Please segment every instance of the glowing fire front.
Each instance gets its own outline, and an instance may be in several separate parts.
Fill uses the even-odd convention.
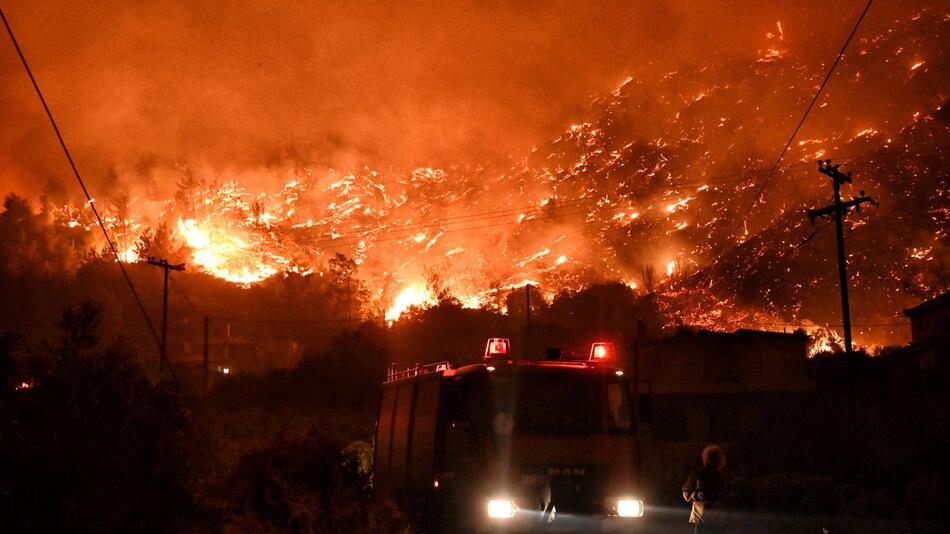
[[[787,43],[781,22],[770,28],[756,58],[721,64],[722,69],[674,70],[654,78],[628,78],[615,90],[593,101],[588,115],[508,166],[425,167],[381,172],[370,167],[314,171],[304,168],[270,168],[223,181],[186,175],[174,196],[134,203],[106,217],[106,225],[115,236],[123,261],[135,262],[140,231],[159,222],[172,225],[171,248],[186,244],[190,267],[232,282],[249,285],[283,273],[323,273],[336,253],[349,257],[388,321],[395,321],[410,308],[432,306],[438,301],[420,280],[427,271],[437,274],[443,291],[465,307],[483,307],[504,313],[507,293],[531,284],[544,300],[597,283],[621,280],[638,294],[659,296],[674,324],[721,330],[749,327],[780,330],[838,319],[820,304],[837,295],[836,281],[825,273],[824,247],[831,232],[809,227],[797,205],[827,198],[826,184],[815,176],[815,157],[845,155],[883,206],[905,205],[906,218],[889,219],[874,214],[854,219],[854,248],[849,248],[854,281],[853,306],[868,313],[854,320],[870,324],[861,343],[894,342],[892,318],[907,302],[908,293],[931,294],[942,283],[938,267],[946,264],[948,226],[947,189],[925,181],[945,174],[946,153],[938,111],[921,102],[944,102],[933,53],[944,40],[923,24],[945,27],[942,9],[901,21],[888,32],[869,38],[848,61],[855,77],[835,82],[855,87],[873,76],[881,94],[906,89],[908,75],[915,79],[914,98],[898,99],[879,120],[870,120],[857,100],[826,98],[818,107],[852,119],[846,129],[811,124],[808,137],[798,138],[750,210],[750,199],[775,154],[759,146],[782,146],[788,133],[755,126],[773,124],[777,111],[743,89],[751,71],[765,92],[791,102],[810,97],[821,74],[813,67],[820,62]],[[62,211],[62,226],[79,233],[95,228],[88,208],[68,205]],[[817,333],[813,353],[836,347],[831,336]],[[927,38],[911,55],[900,44]],[[651,113],[640,112],[640,102],[657,102]]]
[[[249,244],[243,240],[218,229],[207,227],[203,228],[194,219],[178,219],[178,231],[192,252],[192,262],[198,265],[204,270],[218,277],[235,283],[248,284],[261,281],[279,272],[279,267],[273,259],[263,255],[257,261]]]
[[[391,322],[395,321],[404,313],[413,307],[428,307],[436,304],[436,297],[424,286],[416,284],[408,286],[397,295],[391,307],[386,311],[385,316],[386,321]]]

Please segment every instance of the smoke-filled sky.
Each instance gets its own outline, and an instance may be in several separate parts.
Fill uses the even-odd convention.
[[[730,0],[703,2],[391,2],[207,2],[197,1],[113,2],[5,0],[2,5],[84,174],[100,193],[117,175],[128,181],[150,176],[153,168],[190,166],[214,173],[236,173],[296,157],[324,166],[368,165],[380,169],[458,163],[489,165],[510,155],[517,157],[557,132],[580,114],[592,96],[615,88],[627,75],[646,77],[728,56],[756,56],[780,20],[787,41],[796,48],[820,50],[831,60],[863,6],[864,0],[833,2],[749,2]],[[8,38],[0,39],[0,189],[38,196],[53,180],[61,191],[75,192],[67,166]],[[913,6],[894,1],[876,4],[862,31],[873,32]]]
[[[879,343],[896,340],[891,322],[906,308],[947,289],[947,71],[945,2],[877,0],[830,82],[773,176],[768,172],[858,18],[867,0],[759,2],[712,0],[705,2],[332,2],[314,3],[216,2],[33,2],[0,0],[122,256],[129,263],[153,253],[142,239],[155,228],[171,228],[170,249],[199,271],[247,285],[284,272],[321,273],[337,251],[355,260],[379,310],[419,303],[443,288],[469,306],[496,306],[502,291],[529,283],[551,293],[619,279],[633,288],[665,295],[668,315],[680,323],[727,329],[742,324],[826,324],[837,319],[827,304],[837,291],[830,234],[806,225],[805,210],[827,202],[827,182],[813,169],[815,158],[833,158],[857,173],[845,196],[867,189],[882,207],[848,219],[855,319],[889,328],[859,341]],[[63,235],[98,237],[89,213],[10,41],[0,34],[0,192],[25,195]]]

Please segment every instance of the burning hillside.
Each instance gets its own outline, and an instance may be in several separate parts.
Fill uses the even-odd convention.
[[[839,321],[832,233],[825,222],[809,225],[804,210],[826,204],[831,190],[816,168],[815,159],[832,158],[855,172],[854,196],[863,189],[882,204],[850,218],[848,236],[857,342],[884,343],[903,341],[899,309],[948,287],[950,211],[947,157],[947,57],[944,48],[949,13],[936,8],[906,14],[883,33],[863,35],[853,43],[841,69],[760,198],[754,198],[786,137],[826,71],[827,52],[808,51],[786,35],[781,22],[762,30],[761,48],[755,61],[718,59],[700,67],[678,69],[652,79],[629,78],[607,95],[594,99],[585,115],[553,139],[501,168],[473,165],[408,170],[316,169],[297,164],[262,170],[260,176],[205,177],[183,170],[173,198],[158,198],[144,190],[104,201],[110,226],[128,262],[152,254],[173,255],[213,275],[243,285],[291,272],[323,276],[337,252],[356,259],[360,274],[390,319],[411,305],[434,301],[436,294],[456,296],[465,306],[500,307],[505,291],[531,282],[549,295],[603,281],[619,279],[643,292],[657,291],[663,306],[679,323],[716,329],[787,328],[802,324],[833,325]],[[56,219],[64,226],[94,230],[87,208],[66,206],[56,210]]]

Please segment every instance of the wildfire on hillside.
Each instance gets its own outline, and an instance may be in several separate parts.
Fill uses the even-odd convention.
[[[833,235],[822,222],[809,226],[804,209],[826,203],[831,189],[816,171],[817,158],[832,158],[855,171],[854,196],[862,189],[881,201],[881,208],[850,216],[848,240],[857,341],[866,345],[904,341],[900,310],[948,285],[950,213],[947,155],[945,24],[950,15],[934,8],[906,16],[885,33],[860,37],[837,79],[769,182],[763,181],[791,126],[825,74],[822,61],[789,45],[781,21],[764,30],[761,54],[755,62],[723,62],[647,80],[631,78],[592,102],[586,117],[502,170],[479,167],[419,168],[404,172],[349,169],[268,171],[270,187],[251,187],[238,180],[185,180],[173,199],[131,198],[106,220],[121,246],[124,262],[139,259],[133,243],[143,230],[165,223],[189,263],[210,274],[238,284],[251,284],[289,272],[320,274],[336,252],[355,259],[360,273],[392,322],[412,306],[427,306],[437,301],[428,279],[436,272],[443,289],[467,306],[493,306],[495,293],[529,281],[551,293],[577,290],[599,281],[624,280],[638,292],[656,292],[665,310],[681,324],[720,330],[748,327],[782,330],[805,324],[818,335],[817,351],[834,346],[838,316]],[[86,208],[67,205],[58,211],[61,224],[93,228]],[[841,97],[844,92],[868,94],[871,79],[875,101]]]

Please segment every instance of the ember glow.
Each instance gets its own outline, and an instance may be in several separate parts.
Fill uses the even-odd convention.
[[[179,220],[177,226],[178,234],[192,251],[191,261],[210,274],[235,283],[247,284],[261,281],[277,273],[277,268],[261,261],[255,261],[255,256],[249,249],[249,245],[243,240],[217,228],[201,228],[194,219]]]
[[[385,312],[385,319],[390,322],[398,319],[401,315],[412,307],[422,307],[434,305],[437,299],[422,285],[412,285],[401,290],[395,298],[391,307]]]
[[[825,349],[835,342],[838,314],[832,233],[824,222],[809,226],[804,209],[826,204],[830,190],[813,160],[830,157],[855,172],[855,188],[846,188],[845,197],[865,190],[882,204],[850,218],[849,248],[857,341],[868,345],[901,342],[909,334],[888,324],[901,322],[900,309],[947,288],[950,199],[947,170],[946,53],[948,11],[936,3],[863,27],[835,78],[759,199],[753,198],[799,115],[824,75],[832,52],[813,46],[798,21],[771,18],[754,29],[754,56],[717,57],[700,66],[671,64],[641,72],[631,65],[598,88],[596,97],[527,150],[513,150],[506,161],[476,155],[397,165],[360,158],[337,165],[317,163],[293,151],[258,167],[235,164],[226,172],[154,165],[145,186],[129,185],[126,201],[104,209],[124,262],[141,260],[134,246],[140,233],[164,223],[190,265],[215,277],[246,286],[292,272],[322,276],[335,253],[351,257],[387,320],[394,321],[412,307],[430,306],[437,301],[426,281],[435,274],[445,292],[467,307],[498,307],[497,292],[515,290],[529,280],[547,296],[601,282],[621,280],[639,294],[654,290],[662,307],[681,324],[724,330],[746,327],[783,330],[792,325],[830,325],[817,345]],[[50,208],[57,222],[71,229],[95,231],[84,205],[68,203]]]

